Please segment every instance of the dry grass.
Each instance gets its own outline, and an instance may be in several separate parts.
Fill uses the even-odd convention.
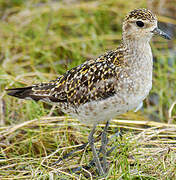
[[[6,96],[4,88],[25,86],[34,83],[55,79],[57,74],[62,74],[67,70],[83,62],[84,60],[94,58],[109,49],[113,49],[117,47],[121,38],[121,23],[124,16],[129,10],[139,7],[146,7],[146,2],[137,0],[125,2],[121,0],[81,1],[76,0],[69,4],[66,0],[62,2],[58,1],[37,0],[25,1],[20,0],[6,1],[0,1],[0,85],[0,179],[94,179],[97,175],[94,167],[87,169],[82,168],[81,172],[71,173],[70,170],[88,164],[92,157],[89,145],[85,150],[79,151],[70,158],[59,163],[60,164],[53,165],[59,158],[74,149],[87,142],[87,137],[90,131],[89,127],[81,125],[77,120],[65,116],[56,108],[42,103],[38,103],[31,101],[24,101]],[[108,147],[117,146],[116,150],[109,156],[108,160],[110,169],[107,179],[176,179],[175,173],[176,169],[176,133],[175,116],[176,110],[175,106],[176,72],[175,39],[169,43],[161,38],[154,38],[152,45],[155,60],[154,63],[154,71],[153,88],[144,105],[144,110],[141,114],[132,112],[112,120],[109,131],[110,141]],[[176,20],[162,15],[158,18],[163,22],[169,22],[176,25]],[[121,138],[113,135],[121,129],[123,135]],[[100,125],[97,131],[97,136],[100,134],[102,125]],[[97,137],[96,145],[99,146],[99,137]]]
[[[0,145],[1,149],[0,173],[0,177],[4,179],[44,179],[48,178],[61,179],[78,179],[93,178],[96,176],[94,167],[74,173],[70,173],[71,170],[80,166],[86,165],[91,159],[91,152],[88,146],[85,150],[79,151],[69,158],[55,165],[52,164],[65,154],[86,142],[87,142],[87,136],[90,131],[88,127],[82,125],[77,121],[68,117],[58,116],[60,117],[45,117],[28,121],[14,126],[2,127],[0,130],[0,135],[1,141]],[[175,165],[176,161],[176,125],[172,125],[143,120],[144,121],[134,120],[125,120],[120,116],[121,120],[114,119],[111,123],[108,136],[112,138],[107,146],[111,147],[115,144],[117,146],[114,152],[107,158],[110,165],[110,170],[107,178],[112,179],[120,179],[121,176],[125,179],[137,178],[162,179],[176,179],[175,173],[176,169]],[[117,131],[117,127],[121,128],[123,136],[122,137],[114,136],[114,131]],[[100,128],[104,125],[100,125],[96,134],[100,134]],[[95,144],[99,146],[99,141]]]

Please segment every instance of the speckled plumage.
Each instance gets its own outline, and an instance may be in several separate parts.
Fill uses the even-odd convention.
[[[130,20],[128,19],[132,20],[130,19],[134,19],[137,20],[135,19],[147,20],[151,22],[157,20],[156,17],[150,10],[142,8],[143,9],[136,9],[132,11],[126,16],[125,21]]]
[[[153,30],[157,27],[157,20],[155,15],[153,15],[151,11],[144,9],[135,9],[127,15],[123,24],[123,31],[122,44],[116,49],[108,52],[94,60],[87,61],[84,63],[68,71],[51,82],[39,84],[24,88],[9,89],[7,94],[24,99],[33,99],[37,101],[40,100],[51,103],[55,103],[59,107],[66,113],[70,114],[86,124],[95,124],[101,121],[106,121],[114,117],[114,116],[136,108],[147,96],[152,86],[152,69],[153,63],[152,58],[152,54],[149,42],[153,34]],[[138,27],[135,23],[140,20],[146,25],[143,27]]]

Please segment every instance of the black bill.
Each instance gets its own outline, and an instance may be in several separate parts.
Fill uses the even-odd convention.
[[[154,33],[156,35],[158,35],[166,39],[171,40],[171,37],[167,34],[158,28],[156,28],[151,32]]]

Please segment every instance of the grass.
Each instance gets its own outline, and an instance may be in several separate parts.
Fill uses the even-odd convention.
[[[65,154],[75,148],[87,141],[87,137],[90,131],[89,127],[81,125],[78,121],[69,117],[65,116],[55,107],[41,103],[37,103],[32,101],[25,101],[7,96],[3,89],[13,87],[21,87],[44,81],[46,82],[57,77],[58,75],[88,59],[94,58],[108,50],[116,48],[120,42],[121,36],[121,24],[124,17],[128,11],[138,7],[146,7],[146,2],[137,0],[128,2],[111,0],[107,1],[76,1],[72,3],[42,0],[23,1],[19,0],[7,1],[0,0],[0,73],[0,162],[0,179],[84,179],[89,178],[95,179],[96,174],[94,166],[89,170],[84,169],[79,173],[69,173],[69,170],[79,166],[88,164],[92,156],[89,146],[84,150],[77,153],[71,158],[56,165],[51,165]],[[176,75],[176,56],[172,53],[174,46],[168,51],[168,42],[160,38],[155,37],[152,43],[152,48],[155,60],[154,65],[153,89],[144,104],[144,111],[136,113],[131,112],[112,120],[109,132],[109,137],[113,136],[120,128],[123,134],[122,138],[118,137],[112,138],[108,145],[110,147],[115,144],[118,148],[109,156],[110,169],[107,179],[175,179],[176,164],[176,133],[175,116],[176,110],[174,107],[176,83],[175,79]],[[163,22],[169,22],[176,23],[173,18],[167,18],[159,15],[159,19]],[[97,131],[97,136],[101,131],[102,125],[100,125]],[[95,145],[99,146],[98,138]],[[175,39],[172,41],[174,45]]]

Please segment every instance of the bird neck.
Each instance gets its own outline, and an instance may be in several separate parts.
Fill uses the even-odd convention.
[[[123,40],[123,45],[124,45],[126,49],[131,50],[135,49],[136,50],[142,50],[149,46],[150,46],[149,41],[151,40],[148,38],[139,38],[141,39],[137,38],[132,38],[134,39],[130,38],[127,38],[123,37],[122,42]]]
[[[133,39],[123,39],[121,46],[123,50],[124,54],[124,62],[130,66],[146,66],[146,65],[151,67],[153,66],[152,53],[150,45],[148,40],[144,39],[137,40]]]
[[[152,61],[152,55],[151,48],[149,42],[149,40],[145,39],[124,39],[123,37],[123,46],[125,54],[123,55],[127,58],[124,59],[127,61],[129,61],[129,63],[133,63],[137,61],[139,62],[140,61],[145,61],[145,59],[149,59],[147,60]]]

